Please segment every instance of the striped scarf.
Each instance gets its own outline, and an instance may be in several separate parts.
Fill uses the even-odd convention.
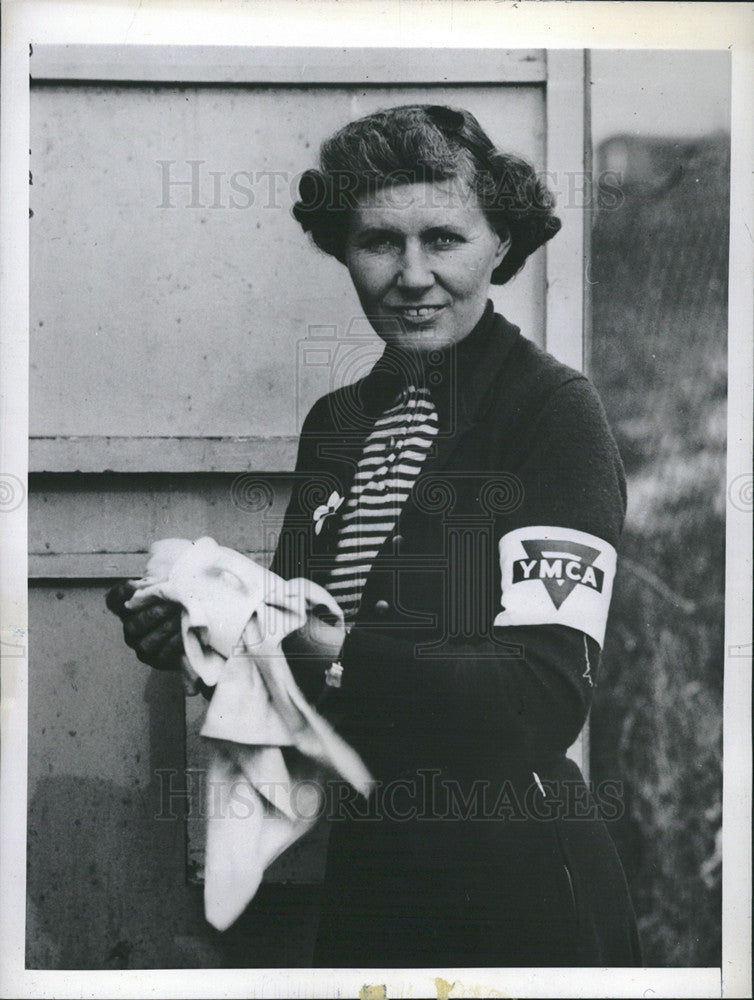
[[[341,607],[347,620],[352,620],[358,610],[364,585],[372,565],[383,543],[393,529],[414,483],[420,472],[439,426],[437,411],[427,389],[410,385],[403,389],[397,401],[378,418],[366,441],[346,504],[338,534],[335,562],[325,586]]]

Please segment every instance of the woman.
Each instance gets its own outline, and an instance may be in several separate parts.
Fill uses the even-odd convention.
[[[271,568],[284,577],[307,576],[329,589],[344,610],[349,627],[336,671],[290,653],[301,687],[361,755],[380,784],[366,810],[343,788],[337,788],[315,965],[327,966],[630,966],[640,962],[634,919],[620,862],[577,767],[565,754],[585,722],[597,673],[625,504],[624,473],[600,403],[587,379],[534,346],[487,301],[490,283],[505,284],[559,228],[551,196],[526,162],[498,152],[471,113],[438,106],[405,106],[373,114],[346,126],[322,146],[320,169],[304,173],[294,215],[320,248],[346,265],[368,320],[387,347],[368,376],[317,401],[303,424],[297,464],[299,473]],[[110,605],[123,616],[126,639],[147,663],[174,666],[181,654],[175,609],[161,605],[135,617],[121,607],[131,590],[125,584],[111,594]],[[319,483],[330,496],[312,499]]]

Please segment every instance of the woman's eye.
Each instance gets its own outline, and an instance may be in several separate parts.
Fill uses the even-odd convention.
[[[435,246],[440,247],[450,247],[458,245],[462,242],[461,238],[456,234],[452,233],[439,233],[432,236],[430,243]]]
[[[398,248],[398,241],[388,236],[376,236],[366,241],[365,246],[369,251],[381,253],[389,252]]]

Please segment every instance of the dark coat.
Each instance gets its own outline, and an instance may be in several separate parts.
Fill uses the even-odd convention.
[[[423,376],[439,411],[440,432],[399,519],[369,572],[358,616],[342,650],[343,687],[327,688],[319,706],[363,757],[380,784],[368,808],[345,788],[336,786],[317,964],[328,966],[417,966],[634,965],[640,962],[634,918],[622,870],[598,807],[614,818],[621,806],[618,786],[589,793],[578,768],[565,754],[586,721],[599,661],[599,643],[574,626],[553,622],[494,625],[502,609],[499,540],[517,529],[543,525],[578,531],[617,547],[625,510],[625,483],[620,459],[597,394],[586,378],[537,348],[488,306],[482,321],[459,346],[434,353]],[[302,428],[294,489],[272,568],[285,577],[305,575],[324,585],[335,555],[339,510],[326,517],[319,534],[314,532],[313,511],[334,491],[346,497],[372,420],[389,405],[407,376],[389,350],[366,378],[317,401]]]

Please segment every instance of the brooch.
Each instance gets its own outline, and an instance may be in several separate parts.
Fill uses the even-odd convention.
[[[339,495],[337,491],[333,491],[328,499],[326,504],[321,505],[314,510],[313,517],[315,534],[319,535],[325,522],[325,519],[338,510],[343,502],[344,498]]]
[[[339,688],[341,687],[342,678],[344,667],[338,662],[333,662],[329,668],[325,672],[325,682],[327,686]]]

